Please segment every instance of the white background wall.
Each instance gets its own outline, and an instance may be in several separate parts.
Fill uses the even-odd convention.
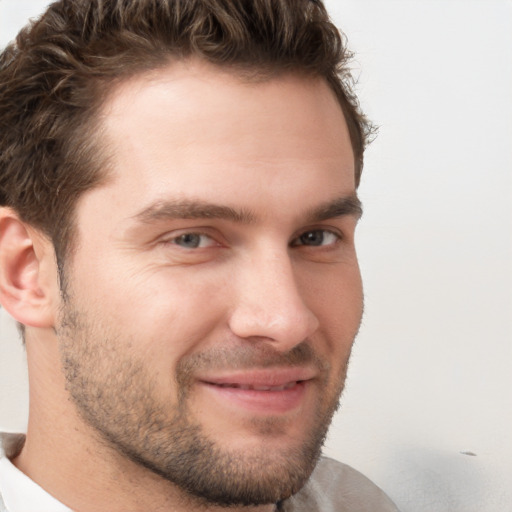
[[[337,24],[344,30],[357,57],[354,64],[359,80],[359,93],[366,112],[380,125],[380,135],[368,150],[360,193],[366,207],[359,233],[359,249],[366,290],[366,316],[355,349],[342,409],[335,420],[326,447],[327,453],[352,465],[381,485],[405,512],[512,512],[512,261],[512,1],[504,0],[332,0],[326,2]],[[0,327],[0,427],[20,430],[26,422],[26,386],[22,355],[13,325],[2,315]],[[10,40],[28,17],[39,13],[46,0],[0,0],[0,46]]]

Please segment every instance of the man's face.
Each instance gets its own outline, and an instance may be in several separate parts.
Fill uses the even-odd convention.
[[[299,490],[313,469],[343,386],[349,354],[362,314],[362,291],[354,244],[358,207],[355,195],[353,154],[343,115],[332,92],[323,81],[290,76],[249,84],[205,64],[188,61],[130,81],[117,89],[104,109],[105,144],[113,149],[113,180],[85,194],[77,204],[78,247],[66,266],[66,298],[57,330],[67,386],[82,419],[117,452],[167,479],[190,494],[215,503],[272,503]]]

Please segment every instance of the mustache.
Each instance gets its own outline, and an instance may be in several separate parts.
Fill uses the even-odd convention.
[[[217,347],[184,357],[178,362],[176,370],[176,377],[179,384],[186,385],[193,379],[194,375],[205,370],[212,371],[233,370],[280,367],[278,368],[312,365],[322,373],[327,372],[330,368],[329,362],[319,357],[308,341],[304,341],[294,347],[289,351],[284,353],[277,350],[267,343],[247,342],[243,345],[227,347]]]

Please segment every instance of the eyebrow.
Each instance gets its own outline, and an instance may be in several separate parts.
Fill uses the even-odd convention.
[[[308,212],[307,217],[310,221],[315,222],[346,216],[352,216],[358,219],[362,216],[363,211],[362,204],[356,193],[354,193],[348,196],[338,198],[328,203],[315,208]]]
[[[244,224],[249,224],[255,220],[254,216],[248,209],[237,210],[227,206],[214,204],[200,200],[171,200],[169,201],[160,201],[155,203],[136,214],[134,218],[144,223],[150,223],[156,221],[172,219],[221,219]]]
[[[255,221],[256,217],[249,209],[236,209],[228,206],[215,204],[200,200],[165,200],[154,203],[137,214],[132,218],[143,223],[149,223],[173,219],[220,219],[242,224],[249,224]],[[307,211],[306,216],[307,222],[316,222],[344,216],[352,216],[359,218],[362,214],[362,204],[355,193],[349,196],[339,198]]]

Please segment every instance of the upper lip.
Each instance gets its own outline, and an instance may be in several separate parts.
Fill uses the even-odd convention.
[[[230,386],[254,388],[276,388],[288,385],[296,382],[307,381],[316,377],[317,373],[314,369],[306,367],[295,367],[291,368],[273,368],[242,370],[227,372],[219,372],[214,375],[201,375],[198,380],[205,383],[222,386]]]

